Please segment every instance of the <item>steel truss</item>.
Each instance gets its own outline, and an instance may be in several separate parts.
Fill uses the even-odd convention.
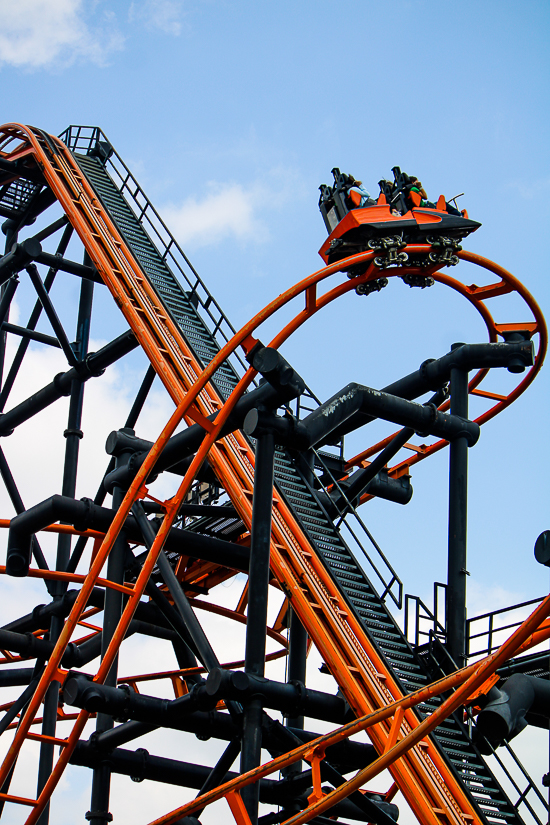
[[[23,502],[17,483],[20,467],[11,467],[0,449],[0,473],[17,517],[0,522],[8,536],[4,576],[42,579],[49,601],[0,629],[0,684],[7,693],[0,729],[8,743],[0,773],[0,811],[28,810],[27,823],[48,823],[50,800],[68,765],[84,765],[92,770],[91,803],[85,819],[98,825],[110,822],[110,788],[117,774],[195,789],[197,797],[155,820],[154,825],[195,822],[224,797],[237,824],[327,822],[331,816],[390,825],[399,813],[392,801],[399,790],[422,825],[523,822],[524,811],[540,823],[530,799],[543,796],[533,783],[515,804],[491,773],[458,710],[474,705],[499,681],[498,668],[550,636],[550,598],[544,599],[499,649],[468,665],[464,586],[467,454],[484,425],[525,391],[540,369],[546,350],[546,327],[537,304],[520,282],[503,268],[471,252],[455,253],[497,278],[486,286],[466,286],[446,272],[446,260],[407,268],[407,278],[430,278],[459,292],[478,310],[488,330],[488,343],[463,345],[380,391],[353,383],[322,405],[277,350],[314,315],[351,290],[367,295],[379,281],[381,263],[372,250],[321,269],[282,294],[237,332],[231,326],[119,156],[99,128],[69,127],[60,140],[32,127],[9,124],[0,129],[0,214],[5,218],[6,252],[0,260],[0,369],[0,435],[6,437],[65,396],[69,401],[62,483],[48,490],[42,502]],[[435,617],[429,645],[409,644],[385,602],[402,605],[402,583],[357,513],[357,506],[376,494],[402,504],[410,499],[409,468],[450,444],[450,529],[446,624]],[[106,471],[93,498],[76,499],[85,384],[139,347],[150,362],[124,425],[108,436]],[[208,766],[122,747],[159,728],[226,742],[216,765]],[[61,351],[68,366],[31,395],[10,406],[31,342]],[[142,672],[128,676],[119,666],[119,655],[134,634],[170,644],[177,666],[158,671],[144,661]],[[105,285],[129,328],[95,353],[89,352],[92,305]],[[200,617],[207,613],[246,626],[244,653],[238,661],[221,661]],[[350,459],[321,448],[377,417],[401,428]],[[176,409],[155,441],[136,436],[135,430],[157,375]],[[337,696],[306,686],[306,655],[313,644],[340,688]],[[529,322],[496,323],[485,302],[513,292],[522,300]],[[299,295],[304,307],[265,347],[257,336],[260,325]],[[79,280],[74,342],[66,324],[67,305],[54,289],[59,271]],[[34,297],[26,326],[9,322],[10,305],[22,284]],[[485,388],[494,368],[518,375],[516,387],[505,396]],[[231,609],[219,601],[219,586],[240,576],[239,597]],[[365,784],[387,768],[393,780],[385,793],[364,792]],[[161,473],[173,480],[169,496],[159,500],[150,487]],[[37,775],[20,777],[25,754],[39,748]],[[265,664],[287,659],[286,680],[266,678]],[[468,421],[468,395],[485,400],[487,409],[474,421]],[[304,717],[338,726],[324,736],[304,729]],[[48,531],[58,534],[56,556],[41,546]],[[418,243],[405,251],[417,262],[431,249]],[[384,266],[385,278],[404,276],[400,263]],[[7,368],[7,335],[20,342]],[[268,591],[281,607],[268,624]],[[417,431],[436,437],[426,446],[417,444]],[[354,542],[365,554],[366,564],[357,563]],[[369,743],[349,739],[365,730]],[[353,278],[342,277],[343,270],[363,273]],[[50,332],[37,330],[45,316]],[[240,753],[240,772],[231,771]],[[428,403],[415,402],[431,391]]]

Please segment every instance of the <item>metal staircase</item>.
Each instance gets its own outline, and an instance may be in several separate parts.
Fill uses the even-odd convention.
[[[404,693],[413,692],[431,681],[421,657],[416,655],[386,606],[354,557],[292,457],[287,451],[278,448],[275,459],[276,488],[282,495],[346,601]],[[195,307],[193,296],[183,290],[103,166],[99,159],[77,153],[75,157],[166,307],[170,312],[198,360],[206,367],[219,350],[218,344]],[[440,751],[479,813],[488,823],[522,823],[518,813],[470,739],[467,728],[455,715],[447,719],[433,735]],[[215,375],[213,382],[223,398],[227,398],[238,382],[238,377],[231,364],[225,362]],[[436,698],[418,707],[423,718],[433,712],[442,701]],[[203,526],[205,531],[212,520],[205,518]]]

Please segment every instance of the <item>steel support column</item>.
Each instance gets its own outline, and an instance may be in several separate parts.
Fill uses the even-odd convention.
[[[109,809],[111,771],[107,760],[93,770],[93,775],[90,810],[86,815],[86,819],[93,825],[107,825],[112,819]],[[101,658],[103,659],[118,624],[122,612],[123,598],[122,593],[106,587],[103,624]],[[123,583],[127,543],[122,531],[113,545],[107,564],[107,579],[117,583]],[[111,729],[114,724],[112,717],[103,713],[97,713],[96,729],[98,733]],[[115,687],[117,683],[118,655],[117,655],[104,682],[105,685]],[[116,486],[113,488],[112,504],[115,511],[119,509],[126,491]],[[116,467],[123,466],[129,459],[132,453],[123,451],[116,458]]]
[[[260,676],[264,676],[269,577],[270,549],[274,472],[274,436],[270,431],[258,436],[256,449],[251,537],[251,550],[249,576],[249,595],[245,655],[245,672]],[[244,708],[242,749],[240,766],[243,773],[259,765],[261,758],[261,730],[262,702],[261,697],[253,697]],[[259,795],[259,786],[258,782],[243,789],[242,796],[253,824],[257,823]]]
[[[64,433],[66,440],[66,445],[62,489],[62,495],[74,498],[76,490],[79,444],[82,434],[80,427],[82,415],[84,384],[77,380],[72,381],[67,428]],[[80,361],[86,357],[88,350],[93,294],[93,283],[83,280],[81,287],[75,346],[75,355]],[[59,698],[59,683],[53,680],[45,697],[42,730],[43,735],[54,737],[56,731],[57,713]],[[37,787],[37,793],[39,796],[52,771],[54,756],[54,744],[46,741],[41,743]],[[70,557],[71,545],[71,535],[61,533],[58,539],[56,569],[65,572]],[[63,617],[53,615],[51,619],[49,639],[56,642],[63,628],[64,622]],[[56,583],[53,597],[60,600],[68,588],[66,584]],[[39,825],[47,825],[49,818],[49,803],[45,808],[39,820]]]
[[[468,444],[466,437],[454,438],[450,445],[449,478],[448,564],[447,591],[447,648],[458,667],[463,667],[466,658],[465,641],[466,609],[466,578],[468,574],[466,566],[467,531],[467,490]],[[450,372],[450,414],[468,419],[468,371],[455,367]],[[454,344],[451,349],[454,350],[464,345]]]

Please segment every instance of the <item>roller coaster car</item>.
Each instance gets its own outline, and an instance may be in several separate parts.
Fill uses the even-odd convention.
[[[395,182],[380,181],[380,195],[376,201],[370,198],[360,207],[362,198],[359,192],[352,189],[354,179],[340,172],[337,167],[332,170],[335,182],[333,187],[322,185],[319,205],[329,236],[318,252],[327,265],[369,249],[375,249],[385,245],[383,240],[396,239],[401,247],[411,243],[428,243],[449,242],[454,245],[479,227],[480,223],[469,219],[466,210],[460,212],[440,196],[435,206],[420,206],[422,197],[412,189],[415,179],[411,179],[397,167],[393,167]]]

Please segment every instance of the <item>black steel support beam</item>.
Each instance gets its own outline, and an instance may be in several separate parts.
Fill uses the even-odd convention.
[[[2,449],[0,447],[0,473],[13,506],[17,514],[19,515],[26,511],[14,479]],[[31,540],[30,551],[36,562],[38,567],[42,569],[49,569],[44,555],[36,536],[32,536]],[[46,580],[45,583],[46,588],[51,595],[54,591],[54,583]]]
[[[125,428],[130,429],[134,428],[137,421],[142,410],[156,375],[154,368],[150,365],[147,370],[144,377],[126,421]],[[82,535],[77,541],[67,568],[68,572],[75,572],[87,544],[88,537]],[[103,503],[107,491],[103,482],[102,482],[94,499],[95,503],[100,505]],[[115,466],[114,456],[110,458],[105,476],[114,470]]]
[[[50,296],[43,283],[37,268],[34,264],[29,264],[26,268],[27,271],[52,327],[70,366],[76,368],[78,364],[78,360],[70,343],[51,300]]]
[[[8,397],[20,367],[29,343],[29,339],[24,339],[19,346],[18,350],[14,358],[5,382],[0,393],[0,410],[4,409]],[[67,248],[74,230],[70,223],[65,229],[59,242],[57,250],[59,254],[63,255]],[[30,331],[35,329],[42,312],[42,305],[40,301],[37,301],[31,313],[26,329]],[[44,288],[49,293],[55,279],[57,270],[50,268],[44,280]]]
[[[451,369],[455,366],[466,371],[478,369],[505,368],[514,373],[521,372],[534,363],[534,348],[530,339],[512,342],[498,343],[472,344],[463,345],[460,349],[453,350],[439,359],[429,359],[423,362],[418,370],[388,385],[381,390],[385,393],[409,400],[417,398],[428,392],[438,392],[450,379]],[[373,416],[359,411],[352,416],[331,433],[331,443],[337,443],[341,436],[356,429],[373,420]]]
[[[277,442],[302,451],[332,441],[332,435],[345,422],[354,419],[357,413],[374,418],[379,418],[409,428],[424,435],[432,435],[450,441],[463,436],[472,447],[479,437],[479,425],[464,418],[439,412],[433,404],[423,405],[380,391],[354,383],[350,383],[301,422],[287,417],[278,417],[268,411],[253,409],[248,413],[244,423],[244,433],[257,438],[264,432],[275,431]]]
[[[107,757],[112,772],[133,777],[139,780],[149,780],[200,790],[204,787],[213,771],[210,767],[152,755],[142,748],[135,751],[117,749],[110,752]],[[311,786],[311,771],[307,771],[299,779],[285,780],[261,779],[258,784],[260,800],[265,804],[276,805],[302,794]],[[373,802],[368,801],[368,814],[347,800],[331,810],[330,814],[350,817],[357,820],[375,822],[381,825],[392,825],[395,821]],[[86,742],[79,742],[71,757],[71,764],[89,767],[95,767],[101,764],[106,757],[105,753]],[[226,772],[226,779],[231,780],[239,775],[234,772]]]
[[[165,725],[178,730],[181,717],[199,710],[213,710],[221,699],[246,704],[253,698],[258,697],[265,706],[287,714],[304,715],[341,726],[350,720],[349,707],[343,698],[305,687],[300,683],[293,684],[278,682],[238,671],[234,672],[216,668],[211,671],[206,683],[198,683],[188,695],[171,701],[91,682],[85,674],[74,671],[67,677],[64,688],[66,703],[93,712],[99,712],[157,726]],[[34,644],[45,645],[49,644],[38,639]]]
[[[466,578],[468,574],[466,564],[467,530],[467,490],[468,442],[465,437],[460,437],[451,442],[449,461],[449,509],[448,542],[447,611],[447,634],[446,641],[448,651],[458,667],[463,667],[466,662],[465,635],[466,629]],[[468,413],[468,372],[460,367],[453,367],[450,374],[451,406],[451,415],[467,418]],[[455,344],[452,349],[458,349],[465,345]]]
[[[264,432],[257,440],[255,454],[254,486],[252,514],[250,558],[245,654],[245,675],[263,678],[264,674],[270,563],[270,548],[273,498],[275,441],[272,432]],[[262,697],[252,695],[244,705],[243,732],[240,769],[244,773],[258,766],[261,761],[261,727]],[[259,786],[258,783],[243,788],[242,797],[253,825],[257,824],[258,814]]]
[[[217,711],[206,712],[197,711],[187,714],[182,714],[177,722],[177,729],[198,735],[203,739],[213,738],[229,742],[240,733],[240,728],[232,719],[229,714]],[[377,758],[377,753],[371,744],[345,740],[327,749],[327,755],[331,762],[343,773],[359,770]],[[128,721],[111,730],[94,737],[93,741],[98,749],[106,752],[139,738],[154,729],[154,725],[136,721]],[[285,752],[285,741],[277,749],[278,732],[282,726],[264,714],[262,722],[262,746],[272,754]],[[294,734],[302,742],[312,742],[319,734],[309,731],[289,728],[290,733]]]
[[[81,424],[84,384],[77,380],[73,380],[71,390],[67,428],[64,433],[66,443],[62,487],[62,496],[74,498],[76,487],[79,444],[83,434],[80,428]],[[93,293],[93,283],[84,280],[81,285],[74,356],[76,363],[86,357],[88,349]],[[55,738],[60,687],[58,682],[54,681],[50,684],[45,698],[42,728],[42,735]],[[38,772],[37,798],[46,784],[52,771],[54,759],[54,743],[48,740],[41,742]],[[58,537],[57,547],[56,570],[65,572],[70,557],[71,543],[71,535],[62,532]],[[50,643],[55,644],[62,631],[64,623],[60,617],[53,615],[50,627]],[[49,825],[49,801],[38,820],[38,825]],[[68,585],[59,581],[55,586],[54,592],[58,598],[62,597]],[[40,282],[42,291],[50,301],[49,297],[39,277],[35,267],[31,268]],[[91,658],[95,658],[100,651],[93,649]]]
[[[0,283],[3,283],[32,263],[40,253],[42,249],[40,243],[34,238],[28,238],[20,244],[15,244],[11,251],[0,259]]]
[[[72,498],[55,495],[23,512],[11,520],[8,541],[7,566],[9,575],[21,576],[26,575],[30,558],[30,548],[33,535],[47,526],[59,520],[83,530],[92,529],[106,533],[114,517],[112,510],[96,505],[89,499],[76,500]],[[165,546],[169,550],[206,559],[227,567],[246,572],[249,565],[249,549],[217,538],[173,527],[168,535]],[[135,516],[129,516],[125,524],[125,530],[130,540],[138,542],[142,541],[142,534]],[[2,466],[0,451],[0,472]]]
[[[27,420],[63,396],[70,395],[73,380],[84,382],[103,373],[106,368],[130,352],[138,346],[137,340],[131,331],[127,331],[97,352],[89,355],[74,368],[56,376],[52,382],[7,412],[0,415],[0,436],[10,435],[15,427]]]
[[[205,436],[205,430],[197,423],[170,438],[155,466],[154,475],[167,470],[180,475],[185,474],[187,467],[185,460],[196,453]],[[266,383],[243,396],[237,403],[220,433],[219,439],[242,427],[246,414],[252,409],[259,406],[274,410],[288,398]],[[144,461],[154,443],[136,437],[133,441],[134,453],[128,467],[129,478],[124,479],[125,483],[130,483]],[[128,440],[119,430],[111,433],[107,441],[106,451],[112,455],[120,442]],[[210,421],[215,421],[217,413],[208,416]],[[111,483],[116,479],[112,472],[109,477]]]
[[[57,348],[61,348],[59,341],[55,337],[42,333],[12,324],[8,322],[3,322],[1,326],[3,332],[8,332],[19,336],[19,337],[35,341]]]
[[[209,671],[219,667],[219,662],[201,625],[194,613],[172,568],[163,550],[161,550],[157,560],[157,564],[161,575],[192,640],[194,647],[205,668]],[[151,523],[147,520],[143,505],[138,500],[133,507],[134,515],[142,533],[144,541],[149,549],[153,543],[156,534]]]
[[[292,685],[305,685],[306,681],[307,649],[307,643],[308,637],[307,632],[294,610],[289,605],[288,609],[290,622],[289,629],[289,650],[287,670],[287,681]],[[304,729],[304,714],[295,711],[288,714],[285,721],[286,728]],[[282,772],[285,777],[302,771],[302,762],[300,761],[289,766]]]
[[[111,778],[111,767],[108,763],[102,762],[93,770],[90,811],[86,815],[86,819],[93,825],[107,825],[112,819],[109,809]],[[101,660],[103,660],[119,623],[123,608],[123,594],[109,587],[105,593],[103,624],[101,639]],[[118,584],[123,584],[128,550],[127,538],[123,527],[113,544],[107,563],[107,579]],[[114,719],[110,713],[98,712],[96,722],[96,734],[112,729],[114,725]],[[106,687],[116,689],[118,670],[118,652],[103,682]],[[127,489],[116,486],[113,491],[112,502],[113,515],[121,505]],[[116,466],[123,466],[128,462],[131,452],[122,450],[116,455]]]
[[[42,251],[33,259],[37,262],[46,265],[59,271],[63,271],[81,278],[87,280],[104,285],[105,284],[94,265],[82,264],[68,260],[59,254],[52,254]]]

